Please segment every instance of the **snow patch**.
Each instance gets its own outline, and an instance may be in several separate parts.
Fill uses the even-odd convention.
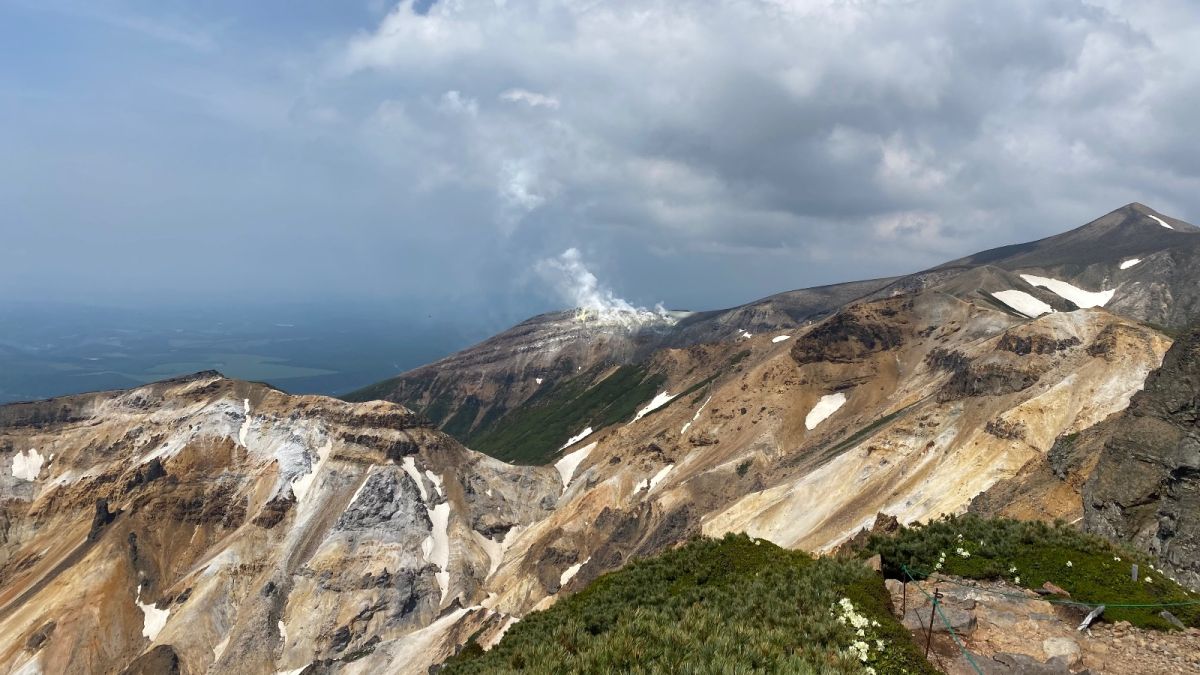
[[[590,556],[581,562],[573,564],[564,570],[560,576],[560,588],[568,583],[571,579],[575,577],[582,567],[590,561]]]
[[[420,494],[422,502],[428,502],[429,496],[419,472],[416,467],[414,457],[408,456],[403,459],[402,468],[416,484]]]
[[[844,405],[847,399],[844,393],[839,392],[834,394],[824,395],[807,415],[805,421],[805,425],[808,430],[814,429]]]
[[[1115,295],[1115,289],[1106,291],[1094,292],[1084,290],[1064,281],[1040,276],[1021,274],[1021,278],[1031,285],[1045,288],[1062,297],[1069,300],[1081,308],[1102,307]]]
[[[992,293],[991,294],[994,298],[1023,315],[1032,318],[1054,312],[1053,308],[1046,303],[1025,292],[1017,290],[1006,290]]]
[[[31,482],[36,480],[41,471],[45,459],[36,449],[30,448],[27,454],[23,452],[15,454],[12,461],[12,475],[16,478]]]
[[[443,481],[439,475],[428,469],[425,469],[425,474],[433,484],[434,487],[437,492],[439,497],[444,497]]]
[[[569,438],[565,444],[559,449],[561,450],[571,446],[585,438],[593,433],[593,428],[589,426],[578,434]]]
[[[645,490],[650,492],[661,483],[674,468],[674,464],[669,464],[661,469],[653,476],[640,482],[635,490],[635,493]]]
[[[318,461],[315,466],[310,467],[309,471],[296,477],[291,484],[291,489],[297,503],[300,503],[308,492],[316,476],[326,462],[331,453],[333,440],[329,440],[317,450]],[[287,461],[298,462],[297,458],[284,451],[289,449],[294,450],[298,448],[303,454],[303,447],[285,444],[275,453],[282,468]]]
[[[243,401],[243,407],[244,419],[239,429],[238,436],[238,442],[241,447],[246,448],[246,441],[251,422],[250,414],[251,410],[249,399],[245,398]]]
[[[141,583],[137,588],[137,593],[135,602],[142,611],[144,615],[144,624],[142,634],[149,640],[153,642],[167,622],[169,610],[160,610],[156,608],[154,604],[143,604],[140,599]]]
[[[1122,270],[1128,269],[1140,263],[1142,259],[1135,258],[1127,260],[1120,263],[1119,268]]]
[[[779,343],[787,340],[791,338],[791,335],[779,335],[771,339],[773,343]]]
[[[505,621],[504,625],[491,637],[480,643],[480,645],[484,651],[488,651],[501,641],[503,637],[512,626],[520,620],[515,616],[508,616]]]
[[[286,627],[283,621],[279,620],[277,623],[277,626],[280,638],[281,643],[286,646],[288,638],[287,633]]]
[[[1176,229],[1175,228],[1160,218],[1154,215],[1146,214],[1147,216],[1155,221],[1163,227],[1172,230]]]
[[[593,442],[575,451],[564,456],[559,460],[554,465],[560,474],[562,481],[564,494],[577,468],[597,445],[599,442]]]
[[[709,396],[698,409],[691,420],[683,425],[680,434],[682,435],[686,433],[693,423],[697,421],[700,415],[711,399],[713,397]]]
[[[441,591],[441,598],[440,602],[445,600],[449,585],[449,546],[448,525],[451,507],[449,502],[444,502],[427,510],[432,526],[431,533],[421,544],[424,561],[435,565],[441,570],[434,575]]]
[[[486,579],[496,572],[503,561],[504,556],[511,544],[522,528],[518,526],[513,526],[507,531],[502,539],[498,541],[490,539],[478,532],[474,532],[478,542],[488,555],[489,559],[489,570]],[[488,605],[486,599],[484,605]]]
[[[636,422],[651,412],[658,409],[672,400],[674,396],[666,392],[661,392],[654,397],[645,407],[638,411],[633,421]]]
[[[543,378],[538,377],[540,378],[535,378],[535,380],[536,384],[540,385],[544,382]]]
[[[745,330],[742,330],[740,334],[740,339],[749,339],[753,337],[753,335],[749,332]]]

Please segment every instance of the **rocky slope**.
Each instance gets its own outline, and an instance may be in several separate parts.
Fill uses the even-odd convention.
[[[0,671],[28,673],[133,672],[296,672],[310,665],[349,672],[404,671],[412,661],[436,662],[444,656],[444,630],[469,631],[504,620],[489,609],[481,585],[501,560],[507,540],[554,509],[562,485],[553,469],[516,468],[467,450],[401,407],[385,403],[353,405],[318,397],[292,397],[269,388],[206,374],[127,391],[0,407],[0,586]]]
[[[561,396],[563,388],[593,387],[621,364],[641,367],[639,383],[666,372],[652,368],[655,353],[698,345],[722,345],[804,327],[854,303],[936,290],[973,304],[990,306],[1018,318],[1099,306],[1132,320],[1177,330],[1200,310],[1200,290],[1195,271],[1200,268],[1200,229],[1140,204],[1127,205],[1077,229],[1038,241],[986,251],[901,278],[872,280],[783,293],[735,308],[712,312],[660,314],[642,313],[621,319],[568,312],[538,316],[486,341],[447,358],[348,395],[347,400],[383,399],[401,403],[428,416],[438,427],[475,448],[508,459],[529,460],[493,440],[514,422],[513,414],[527,404]]]
[[[1157,556],[1162,565],[1189,585],[1200,585],[1200,326],[1178,340],[1166,356],[1163,365],[1146,380],[1145,389],[1134,397],[1129,408],[1109,425],[1096,465],[1082,491],[1085,528],[1112,539],[1123,541]]]
[[[615,312],[602,315],[579,311],[560,312],[537,316],[460,353],[346,395],[346,400],[361,401],[380,399],[401,403],[429,417],[434,424],[463,441],[474,442],[503,424],[501,420],[530,400],[549,397],[569,386],[592,386],[618,366],[642,362],[662,348],[731,341],[758,333],[794,328],[887,285],[893,279],[881,279],[786,292],[727,310],[700,312]]]
[[[744,531],[787,547],[827,551],[885,512],[906,523],[977,507],[1035,517],[1084,518],[1079,492],[1092,463],[1111,462],[1063,440],[1098,437],[1095,425],[1122,412],[1169,349],[1172,340],[1145,322],[1154,303],[1125,301],[1157,283],[1180,299],[1171,276],[1127,277],[1156,256],[1174,261],[1190,247],[1194,232],[1178,220],[1169,230],[1135,204],[1064,236],[908,277],[787,294],[720,314],[643,316],[637,325],[565,312],[537,318],[469,350],[360,394],[408,401],[422,413],[385,400],[356,403],[295,396],[210,373],[127,391],[0,407],[0,669],[16,672],[299,672],[425,672],[472,636],[487,647],[514,621],[632,559],[668,548],[695,535]],[[512,466],[465,448],[434,426],[522,451],[553,466]],[[1146,533],[1155,504],[1121,525],[1115,537]],[[1172,459],[1145,460],[1146,486]],[[1160,405],[1162,411],[1178,426],[1189,411]],[[1078,474],[1073,482],[1054,478],[1053,467]],[[1126,241],[1115,258],[1107,246]],[[1122,494],[1098,502],[1126,503]]]

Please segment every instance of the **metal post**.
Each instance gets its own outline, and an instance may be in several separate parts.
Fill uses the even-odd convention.
[[[1139,580],[1139,568],[1138,564],[1134,563],[1131,568],[1131,579],[1135,582]]]
[[[907,600],[907,581],[902,582],[902,610],[901,619],[902,623],[906,616]]]
[[[927,643],[925,649],[925,658],[927,659],[931,644],[932,636],[932,632],[934,617],[937,611],[938,601],[942,596],[939,590],[935,586],[930,614],[930,620],[927,635]]]

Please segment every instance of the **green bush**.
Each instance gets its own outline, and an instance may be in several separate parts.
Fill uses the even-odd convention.
[[[972,579],[1004,580],[1029,589],[1038,589],[1047,581],[1071,593],[1071,601],[1107,604],[1103,620],[1114,621],[1124,620],[1143,628],[1172,629],[1171,624],[1158,615],[1162,607],[1120,607],[1116,605],[1175,603],[1200,600],[1152,566],[1153,562],[1146,556],[1061,524],[984,518],[970,515],[949,517],[903,530],[891,536],[872,535],[866,547],[868,554],[880,553],[886,577],[906,579],[905,567],[918,580],[935,571]],[[1200,627],[1200,605],[1180,605],[1166,608],[1187,624]],[[1139,564],[1140,580],[1132,581],[1129,566]]]
[[[860,673],[934,673],[905,630],[889,613],[889,597],[880,578],[856,560],[817,559],[742,535],[728,535],[722,540],[698,539],[685,546],[601,577],[576,595],[563,599],[545,612],[534,612],[512,627],[499,644],[485,654],[468,647],[448,663],[445,673]],[[843,602],[849,602],[862,629],[845,621]],[[865,663],[850,647],[858,641],[867,647]]]

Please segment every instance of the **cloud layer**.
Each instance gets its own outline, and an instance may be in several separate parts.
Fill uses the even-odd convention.
[[[231,257],[210,264],[246,270],[246,283],[340,293],[418,288],[444,302],[478,301],[520,316],[559,301],[531,292],[539,278],[524,271],[567,248],[585,246],[625,297],[696,309],[730,304],[788,288],[908,271],[982,248],[1061,232],[1134,199],[1185,219],[1200,220],[1200,160],[1191,148],[1200,87],[1200,8],[1188,1],[1016,0],[1002,3],[812,0],[548,0],[537,2],[445,0],[388,6],[379,14],[288,29],[306,39],[269,41],[270,49],[253,47],[255,32],[209,35],[186,57],[151,66],[134,59],[134,71],[155,73],[150,91],[134,90],[128,107],[169,144],[136,139],[120,148],[86,136],[37,145],[67,163],[122,153],[102,191],[68,186],[75,209],[65,208],[51,171],[21,172],[18,214],[26,226],[82,232],[101,220],[117,240],[144,251],[146,222],[193,231],[203,219],[210,240],[246,239],[252,248],[198,246]],[[115,106],[98,108],[95,132],[101,137],[122,119]],[[17,266],[25,276],[42,274],[48,262],[33,252]],[[135,195],[140,180],[153,182],[160,204]],[[15,242],[32,252],[40,240],[29,234]],[[359,285],[330,270],[353,267]],[[170,25],[156,17],[123,25]],[[161,102],[195,101],[192,111]],[[173,245],[198,237],[170,234]]]

